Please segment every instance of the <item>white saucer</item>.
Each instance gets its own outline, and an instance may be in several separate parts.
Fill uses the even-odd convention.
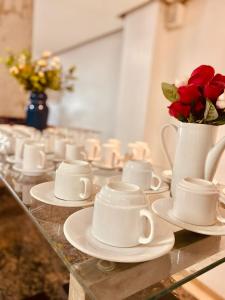
[[[13,155],[9,155],[6,157],[6,161],[11,164],[15,164],[16,163],[15,156]]]
[[[173,217],[172,210],[173,202],[172,198],[160,198],[162,199],[157,199],[152,205],[152,210],[163,219],[170,223],[175,225],[181,228],[194,232],[207,235],[225,235],[225,224],[218,221],[215,225],[205,226],[194,225],[192,224],[186,223],[178,219],[174,216]]]
[[[173,232],[165,226],[162,223],[159,219],[156,219],[160,224],[154,227],[161,231],[157,232],[155,237],[152,243],[144,245],[139,245],[134,247],[124,248],[119,248],[107,245],[97,240],[92,236],[91,231],[93,208],[87,208],[79,211],[71,215],[66,221],[64,225],[64,233],[67,240],[76,248],[85,253],[89,255],[97,258],[114,262],[123,262],[130,263],[141,262],[155,259],[168,253],[173,247],[175,241]]]
[[[106,165],[101,161],[93,161],[92,164],[92,166],[100,169],[109,170],[113,170],[120,169],[121,167],[120,165],[116,166],[112,167],[114,166],[110,166]]]
[[[19,172],[25,175],[30,176],[36,176],[40,175],[44,173],[47,173],[51,171],[55,168],[53,164],[47,164],[45,168],[41,169],[31,170],[25,170],[22,168],[22,164],[20,163],[16,163],[18,164],[13,165],[13,168],[14,170]]]
[[[157,194],[162,193],[168,191],[169,191],[169,187],[167,183],[163,182],[161,186],[158,190],[153,190],[151,189],[143,191],[145,195],[153,194]],[[114,175],[116,176],[112,176],[109,178],[109,182],[113,182],[120,181],[122,180],[122,176],[120,175]]]
[[[56,163],[59,163],[63,161],[64,160],[66,159],[62,158],[58,158],[53,155],[48,158],[48,159]]]
[[[93,194],[89,199],[85,200],[77,200],[73,201],[63,200],[58,198],[54,196],[54,181],[49,181],[51,182],[46,182],[33,186],[30,191],[31,196],[37,200],[47,204],[58,206],[67,207],[83,207],[92,205],[94,202],[95,195],[98,191],[100,186],[94,185],[94,190]]]
[[[165,182],[170,184],[172,179],[172,170],[168,169],[170,170],[166,170],[162,171],[162,177],[164,181]]]
[[[142,191],[145,192],[143,193],[147,195],[150,194],[157,194],[162,193],[168,191],[169,191],[169,187],[167,183],[163,182],[165,183],[162,183],[161,187],[157,190],[150,189],[148,190]]]

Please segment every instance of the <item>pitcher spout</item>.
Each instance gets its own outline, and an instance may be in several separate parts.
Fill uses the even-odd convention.
[[[206,160],[204,174],[204,178],[207,180],[212,181],[216,171],[221,156],[225,148],[225,137],[224,137],[219,141],[212,147],[208,153]]]

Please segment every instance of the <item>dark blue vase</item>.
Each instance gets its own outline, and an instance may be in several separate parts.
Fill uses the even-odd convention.
[[[30,98],[30,102],[27,107],[27,111],[26,122],[27,125],[35,128],[41,130],[45,129],[47,127],[48,109],[47,105],[46,104],[47,96],[45,93],[31,92]]]

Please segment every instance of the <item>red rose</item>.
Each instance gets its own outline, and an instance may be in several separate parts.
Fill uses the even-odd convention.
[[[191,112],[196,113],[197,113],[197,114],[204,111],[205,109],[205,104],[202,103],[202,101],[199,101],[195,103],[193,107],[193,111]]]
[[[224,76],[220,74],[216,74],[212,79],[210,83],[215,83],[220,85],[224,87],[225,89],[225,76]]]
[[[218,97],[224,92],[225,84],[225,76],[224,76],[220,74],[216,74],[212,79],[204,88],[204,95],[207,99],[208,98],[213,101],[217,100]]]
[[[183,86],[179,87],[178,89],[178,93],[180,97],[179,100],[184,104],[191,104],[193,102],[198,100],[201,96],[201,94],[197,86],[193,84],[189,84],[191,85]]]
[[[204,88],[204,95],[205,97],[210,99],[212,101],[216,101],[219,96],[224,92],[224,88],[221,84],[215,83],[211,83],[207,84]]]
[[[191,107],[188,105],[183,105],[180,101],[176,101],[174,102],[168,107],[169,109],[169,114],[174,117],[179,119],[180,118],[188,118],[188,115],[189,117]]]
[[[215,72],[213,67],[206,65],[201,65],[193,71],[189,80],[188,79],[188,84],[194,84],[202,87],[210,81],[213,77]]]

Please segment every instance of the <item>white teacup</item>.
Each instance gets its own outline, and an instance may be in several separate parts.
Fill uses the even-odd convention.
[[[138,186],[120,182],[116,182],[114,183],[110,183],[104,186],[96,196],[94,206],[92,226],[92,233],[95,238],[106,244],[117,247],[131,247],[140,244],[146,244],[151,242],[154,237],[154,222],[153,217],[148,208],[148,204],[146,201],[143,193]],[[150,232],[146,235],[147,230]]]
[[[120,154],[116,145],[108,143],[106,143],[102,145],[101,156],[101,162],[106,166],[110,167],[114,167],[118,166],[118,165],[120,161]]]
[[[161,178],[154,173],[152,166],[148,161],[136,160],[129,160],[124,166],[122,176],[122,181],[138,185],[144,191],[152,189],[153,190],[158,190],[161,186],[162,182]]]
[[[25,142],[29,141],[28,140],[28,138],[23,136],[18,136],[17,138],[16,136],[15,143],[15,162],[18,163],[22,161],[23,151]]]
[[[93,187],[92,180],[92,171],[89,163],[84,161],[77,160],[75,161],[64,161],[61,163],[56,171],[55,181],[54,188],[54,193],[57,198],[65,200],[69,200],[73,201],[78,200],[78,201],[88,199],[92,194]]]
[[[66,143],[65,158],[67,160],[86,160],[87,158],[87,154],[85,152],[84,146],[82,145],[77,145],[72,143],[68,143],[67,145]]]
[[[176,195],[174,199],[172,211],[172,215],[184,222],[195,225],[211,225],[215,224],[218,218],[221,219],[218,209],[219,201],[219,193],[215,184],[209,181],[201,179],[188,177],[181,180],[177,186],[176,191]]]
[[[120,152],[121,148],[121,141],[119,139],[111,138],[107,140],[107,143],[112,144],[116,147],[119,152]]]
[[[0,150],[3,154],[3,152],[9,154],[7,155],[11,155],[14,154],[15,150],[15,137],[11,134],[6,134],[1,132],[1,129],[0,131],[1,146],[1,150]]]
[[[44,151],[44,146],[43,144],[39,144],[32,142],[26,142],[24,145],[23,154],[23,158],[22,162],[23,170],[31,171],[43,169],[45,167],[46,163],[46,157]]]
[[[138,145],[139,149],[139,155],[140,159],[145,160],[145,159],[149,159],[150,155],[150,149],[148,143],[140,141],[136,141],[136,143],[134,144]]]
[[[100,142],[98,139],[92,138],[90,138],[85,140],[85,150],[87,154],[88,160],[95,160],[99,158],[101,149]]]
[[[44,144],[45,150],[46,153],[50,153],[54,152],[55,142],[55,136],[50,134],[45,134],[40,138],[40,142]]]
[[[54,153],[56,158],[59,159],[64,159],[65,157],[65,153],[66,145],[69,141],[69,140],[65,138],[57,137],[56,139],[55,137],[54,144]]]
[[[127,152],[128,154],[131,159],[140,160],[141,158],[141,154],[140,147],[135,143],[129,143],[128,146],[128,152]]]

